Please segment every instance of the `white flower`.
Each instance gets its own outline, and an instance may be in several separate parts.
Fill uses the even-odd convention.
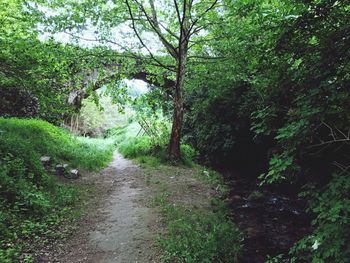
[[[315,240],[314,244],[312,246],[313,249],[316,250],[317,250],[320,244],[318,240]]]

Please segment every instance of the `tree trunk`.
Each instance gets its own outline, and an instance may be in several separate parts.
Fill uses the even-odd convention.
[[[178,160],[181,158],[180,143],[182,127],[183,115],[183,110],[182,91],[184,84],[185,73],[186,67],[187,52],[183,52],[180,56],[178,63],[178,68],[175,87],[175,91],[173,103],[174,108],[173,115],[173,121],[171,135],[169,144],[168,149],[168,158],[171,160]]]

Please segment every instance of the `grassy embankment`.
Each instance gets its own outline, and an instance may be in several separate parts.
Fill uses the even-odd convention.
[[[74,220],[78,213],[75,205],[79,199],[80,188],[72,184],[65,183],[54,175],[46,172],[40,161],[40,156],[51,156],[52,167],[59,163],[68,163],[71,167],[83,170],[97,170],[102,168],[111,160],[113,148],[112,144],[105,140],[74,137],[64,130],[41,120],[8,119],[0,118],[0,246],[0,262],[16,262],[20,260],[26,262],[32,262],[31,250],[34,244],[48,242],[48,238],[61,237],[64,233],[59,232],[57,227],[67,220]]]
[[[136,123],[109,130],[109,135],[116,140],[119,150],[125,157],[134,159],[143,166],[146,183],[155,189],[156,194],[151,203],[160,209],[165,226],[165,232],[158,239],[158,243],[163,253],[164,262],[237,262],[242,246],[242,235],[237,226],[227,217],[228,209],[224,201],[227,190],[220,175],[194,163],[195,151],[189,146],[184,144],[181,148],[183,155],[182,161],[175,164],[166,161],[166,145],[167,139],[155,139],[148,136],[135,137],[139,128]]]

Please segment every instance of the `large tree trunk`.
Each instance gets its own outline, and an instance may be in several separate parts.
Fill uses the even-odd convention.
[[[171,135],[169,144],[168,149],[168,155],[169,159],[174,160],[178,160],[181,158],[180,143],[182,127],[183,115],[183,109],[182,92],[184,84],[185,73],[186,67],[187,52],[183,52],[180,56],[178,63],[178,68],[175,87],[175,91],[173,103],[174,108],[173,117],[173,121]]]

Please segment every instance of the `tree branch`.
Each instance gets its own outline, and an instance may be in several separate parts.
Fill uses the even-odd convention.
[[[219,60],[226,59],[226,57],[216,57],[204,56],[195,55],[191,56],[188,56],[189,61],[191,59],[197,59],[212,60]]]
[[[330,132],[329,135],[332,139],[330,140],[324,141],[320,141],[322,142],[312,145],[306,148],[313,148],[323,146],[328,146],[335,143],[343,143],[347,144],[350,143],[350,133],[346,134],[338,129],[339,128],[335,128],[336,130],[335,132],[334,130],[331,126],[324,122],[322,122],[322,123],[319,127],[323,125],[324,126],[328,128]],[[337,130],[338,132],[338,133],[336,132]]]
[[[137,4],[140,9],[145,16],[147,21],[157,35],[164,46],[172,57],[175,58],[178,56],[177,51],[173,45],[168,41],[166,39],[161,32],[154,5],[154,1],[153,0],[149,0],[151,8],[152,14],[152,19],[149,15],[145,9],[143,5],[136,0],[134,0]]]
[[[133,14],[131,8],[131,7],[128,0],[125,0],[131,20],[132,24],[132,28],[134,32],[141,44],[148,52],[153,60],[157,62],[158,64],[166,69],[171,70],[169,71],[174,71],[174,68],[164,64],[157,59],[153,54],[146,44],[144,42],[138,32],[136,28],[136,26]]]
[[[169,29],[163,25],[163,24],[158,22],[161,27],[172,36],[178,40],[179,40],[179,36],[177,35]]]
[[[173,0],[175,7],[178,20],[178,23],[181,24],[181,20],[182,21],[179,9],[179,7],[176,0]]]
[[[193,32],[192,34],[191,31],[198,22],[199,20],[199,18],[203,18],[209,11],[213,9],[218,2],[218,0],[215,0],[203,13],[198,16],[197,17],[193,22],[189,30],[189,31],[192,36]]]

